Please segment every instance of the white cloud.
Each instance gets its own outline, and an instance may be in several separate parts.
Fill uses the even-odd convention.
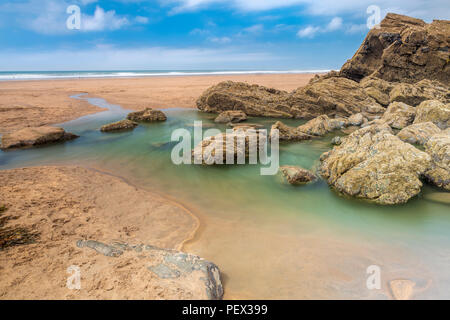
[[[136,22],[140,24],[145,24],[149,23],[149,18],[147,17],[140,16],[136,16],[135,19]]]
[[[343,22],[342,18],[338,17],[334,17],[327,26],[326,29],[330,31],[334,31],[340,29],[342,26]]]
[[[247,33],[257,33],[263,31],[264,28],[262,24],[255,24],[257,25],[253,25],[244,29],[243,31]]]
[[[210,41],[214,43],[222,44],[226,44],[231,42],[231,38],[227,37],[213,37],[209,38],[209,42]]]
[[[301,29],[297,32],[297,36],[303,38],[311,38],[315,36],[318,31],[319,33],[320,29],[321,28],[312,26],[308,26],[302,29]]]
[[[82,14],[81,25],[81,29],[84,31],[95,31],[112,30],[116,30],[121,28],[129,24],[128,18],[117,16],[115,10],[106,11],[97,5],[95,12],[93,16],[86,15]]]

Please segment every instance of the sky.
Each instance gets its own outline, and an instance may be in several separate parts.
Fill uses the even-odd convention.
[[[350,58],[360,45],[368,31],[367,21],[373,19],[375,11],[367,10],[375,5],[379,10],[382,19],[388,11],[409,15],[430,22],[434,19],[450,19],[450,2],[446,0],[400,0],[396,1],[378,0],[175,0],[0,0],[0,71],[125,70],[311,70],[338,69]],[[79,7],[79,20],[73,18],[76,11],[68,10],[73,6]],[[75,21],[81,21],[78,28]]]

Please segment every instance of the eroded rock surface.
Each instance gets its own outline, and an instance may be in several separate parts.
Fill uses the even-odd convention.
[[[104,132],[123,131],[128,130],[132,130],[138,126],[138,123],[135,122],[130,120],[122,120],[117,122],[116,122],[105,125],[101,127],[100,131]]]
[[[402,102],[412,106],[416,106],[424,101],[429,100],[438,100],[444,102],[449,102],[450,96],[450,92],[447,87],[437,81],[432,81],[424,79],[424,80],[418,82],[413,84],[405,83],[399,83],[395,84],[390,92],[390,102]]]
[[[408,126],[413,123],[415,115],[415,108],[412,107],[404,103],[400,102],[392,102],[389,106],[381,119],[395,129],[402,129]]]
[[[139,122],[151,122],[162,121],[166,121],[167,119],[166,115],[161,111],[159,110],[155,110],[150,108],[146,108],[145,110],[134,112],[128,114],[127,119],[132,121]]]
[[[297,166],[281,166],[280,169],[281,172],[289,184],[296,185],[300,185],[308,183],[316,180],[317,178],[313,173],[308,170],[305,169]]]
[[[424,101],[417,107],[415,121],[414,119],[414,124],[425,122],[432,122],[441,129],[445,129],[450,127],[450,103],[445,104],[439,101],[435,100],[428,100]]]
[[[417,149],[411,145],[403,142],[397,137],[393,135],[390,127],[385,123],[381,122],[355,131],[343,140],[342,144],[321,155],[320,173],[329,183],[339,191],[350,196],[367,199],[382,204],[393,204],[404,203],[420,192],[422,185],[420,178],[430,166],[431,158],[428,154]]]
[[[427,171],[425,175],[431,182],[437,186],[445,189],[450,191],[450,128],[439,133],[434,135],[426,142],[425,147],[426,152],[431,155],[432,163],[431,167]]]
[[[290,127],[279,121],[277,121],[271,128],[271,136],[273,136],[273,133],[275,129],[279,131],[279,140],[282,141],[300,141],[309,140],[313,138],[312,136],[303,132],[299,130],[295,127]]]
[[[417,123],[406,127],[400,131],[397,135],[401,140],[409,143],[414,144],[424,145],[433,135],[441,132],[440,128],[435,125],[434,123],[430,122],[420,122],[422,123]]]
[[[229,110],[231,111],[225,111],[219,114],[219,115],[215,120],[216,123],[234,123],[241,122],[247,120],[247,116],[244,112],[240,111],[235,111]]]
[[[2,136],[2,140],[1,149],[6,150],[6,149],[21,148],[43,145],[47,144],[52,143],[62,142],[78,138],[78,136],[74,134],[66,132],[63,128],[47,126],[43,126],[41,127],[31,127],[22,129]]]

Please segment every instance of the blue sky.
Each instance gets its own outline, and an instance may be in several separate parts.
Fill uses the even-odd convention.
[[[301,70],[338,69],[358,48],[368,30],[366,23],[369,16],[366,9],[371,5],[378,5],[382,18],[388,11],[410,15],[430,21],[434,18],[445,19],[450,18],[450,6],[447,0],[426,1],[422,0],[377,1],[367,0],[265,0],[62,0],[1,0],[0,5],[0,71],[49,70],[197,70],[202,69]],[[70,15],[65,12],[70,5],[78,5],[81,10],[81,30],[69,30],[66,26],[66,21]]]

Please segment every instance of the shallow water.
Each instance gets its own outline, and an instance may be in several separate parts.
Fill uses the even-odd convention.
[[[184,250],[197,254],[216,263],[222,271],[227,298],[339,298],[389,298],[388,280],[409,278],[416,282],[416,298],[450,298],[450,205],[424,199],[438,190],[425,186],[421,195],[403,206],[381,206],[338,196],[323,181],[305,186],[293,187],[284,183],[280,176],[260,176],[258,165],[208,167],[189,165],[176,166],[171,162],[170,155],[174,143],[169,143],[173,129],[184,127],[192,132],[194,120],[202,120],[204,124],[224,130],[226,126],[213,124],[213,115],[200,113],[195,110],[175,109],[164,110],[168,117],[168,122],[142,125],[131,132],[102,134],[98,129],[101,125],[124,118],[127,112],[118,106],[109,105],[103,99],[87,99],[91,103],[110,110],[61,124],[67,130],[82,136],[78,139],[67,143],[20,151],[0,152],[0,169],[51,164],[75,164],[93,167],[118,175],[143,188],[164,193],[182,203],[196,214],[201,222],[201,227],[193,240],[185,244]],[[320,155],[331,148],[330,142],[333,135],[304,143],[280,144],[280,164],[300,165],[309,169],[314,168]],[[366,268],[377,264],[381,269],[382,289],[369,291],[366,286]],[[248,121],[264,124],[268,128],[276,120],[253,118]],[[303,121],[288,120],[286,124],[297,125]]]

